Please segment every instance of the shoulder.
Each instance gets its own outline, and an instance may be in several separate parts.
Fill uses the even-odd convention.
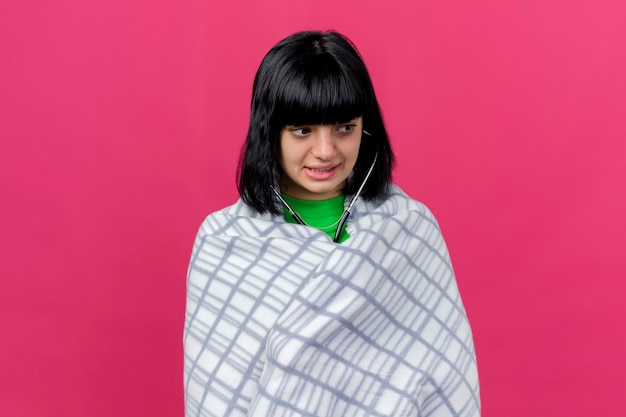
[[[433,214],[426,205],[410,197],[398,187],[394,185],[391,192],[385,200],[377,203],[367,202],[358,205],[358,212],[354,212],[353,222],[349,224],[348,232],[353,237],[346,242],[348,246],[362,249],[371,253],[387,253],[391,250],[400,252],[412,259],[425,250],[445,265],[450,265],[450,261],[444,238],[438,223]]]
[[[233,204],[208,215],[201,224],[198,232],[198,236],[222,234],[224,232],[244,223],[253,223],[257,220],[260,222],[281,222],[281,218],[268,213],[264,214],[260,214],[254,210],[240,199]]]
[[[304,239],[319,238],[326,235],[316,229],[286,222],[284,216],[268,213],[260,214],[240,199],[236,203],[215,212],[207,216],[202,223],[196,237],[196,244],[215,238],[219,239],[236,237],[253,238],[283,238]]]
[[[414,212],[418,212],[427,217],[434,218],[433,214],[425,204],[407,195],[399,186],[392,184],[392,191],[388,199],[384,202],[383,206],[388,210],[395,213]]]
[[[436,220],[433,214],[425,204],[408,196],[399,186],[392,184],[389,195],[383,201],[370,201],[356,202],[354,212],[354,218],[356,222],[374,222],[392,217],[402,217],[410,213],[416,213],[425,219],[436,224]]]

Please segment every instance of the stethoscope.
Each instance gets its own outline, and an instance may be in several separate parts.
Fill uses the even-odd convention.
[[[373,161],[365,177],[357,191],[350,201],[347,207],[343,212],[340,218],[334,235],[333,242],[338,243],[343,227],[351,213],[351,209],[356,202],[365,185],[372,173],[377,160],[378,153],[376,153]],[[306,224],[299,214],[290,206],[276,189],[277,188],[272,187],[272,191],[286,208],[299,225],[306,225]],[[363,132],[369,135],[365,130]]]

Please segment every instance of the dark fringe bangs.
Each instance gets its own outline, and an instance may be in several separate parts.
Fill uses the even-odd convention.
[[[349,77],[338,68],[332,68],[335,70],[311,68],[286,81],[282,88],[278,89],[280,96],[276,98],[275,111],[273,118],[277,129],[289,125],[324,124],[332,124],[346,122],[363,115],[364,111],[368,107],[366,90],[353,77]]]

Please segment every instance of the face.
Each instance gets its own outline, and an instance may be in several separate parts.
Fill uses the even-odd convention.
[[[291,197],[309,200],[320,200],[335,197],[342,194],[348,176],[351,172],[357,160],[362,134],[362,117],[347,122],[330,125],[308,125],[286,126],[281,130],[280,143],[279,162],[283,170],[281,178],[281,190]]]

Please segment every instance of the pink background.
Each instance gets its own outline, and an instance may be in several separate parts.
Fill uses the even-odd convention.
[[[369,66],[398,158],[395,182],[434,211],[446,236],[475,336],[485,417],[626,415],[626,343],[624,294],[626,289],[626,3],[621,0],[401,1],[137,1],[25,1],[4,2],[0,14],[0,416],[181,416],[183,411],[182,376],[182,338],[185,275],[194,234],[205,215],[235,201],[235,164],[246,129],[252,79],[263,54],[277,41],[295,30],[335,28],[353,38]]]

